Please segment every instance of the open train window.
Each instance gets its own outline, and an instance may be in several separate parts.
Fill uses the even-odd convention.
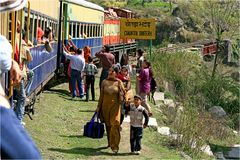
[[[87,24],[85,24],[84,27],[84,35],[87,36],[88,30]]]
[[[92,25],[90,24],[88,24],[88,33],[87,31],[88,35],[87,33],[88,37],[92,37]]]
[[[99,34],[100,30],[100,26],[98,24],[96,27],[96,36],[99,37],[101,36]]]
[[[76,38],[79,38],[80,36],[79,29],[80,31],[80,24],[78,23],[75,25],[77,26],[76,33]]]
[[[83,26],[84,28],[83,24],[80,23],[80,38],[83,38],[83,28],[84,30]]]
[[[73,36],[72,35],[72,25],[73,24],[69,23],[69,35]]]
[[[96,25],[93,25],[93,37],[96,37]]]
[[[72,31],[73,29],[72,33],[73,31],[72,37],[75,38],[76,38],[76,23],[74,23],[72,24],[73,28]]]

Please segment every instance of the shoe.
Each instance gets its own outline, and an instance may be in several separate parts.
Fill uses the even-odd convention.
[[[84,101],[89,102],[89,100],[87,99]]]
[[[142,153],[140,151],[136,151],[134,152],[136,155],[140,155]]]

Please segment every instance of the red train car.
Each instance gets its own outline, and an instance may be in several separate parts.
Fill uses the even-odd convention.
[[[109,45],[111,49],[111,53],[112,51],[114,53],[116,58],[116,62],[120,62],[122,57],[123,53],[126,53],[135,52],[136,48],[136,45],[135,40],[131,39],[124,39],[124,40],[120,38],[120,19],[123,18],[132,18],[132,12],[128,10],[124,9],[114,8],[108,8],[108,9],[104,11],[104,24],[103,41],[103,45]]]
[[[205,43],[203,48],[202,51],[203,56],[208,55],[215,54],[217,51],[217,46],[216,42],[212,42],[208,43]]]

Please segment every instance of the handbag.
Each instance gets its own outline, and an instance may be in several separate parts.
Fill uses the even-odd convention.
[[[91,120],[89,121],[91,122],[87,122],[85,126],[84,124],[84,131],[83,135],[90,138],[95,138],[99,139],[103,137],[105,129],[104,131],[104,124],[100,122],[99,115],[99,113],[97,112],[95,112]],[[97,120],[95,123],[95,119],[97,116]]]

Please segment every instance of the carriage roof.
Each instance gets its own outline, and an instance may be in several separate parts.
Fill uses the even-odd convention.
[[[89,8],[95,9],[100,11],[104,11],[104,8],[96,4],[83,0],[63,0],[66,2],[72,3],[83,6]]]

